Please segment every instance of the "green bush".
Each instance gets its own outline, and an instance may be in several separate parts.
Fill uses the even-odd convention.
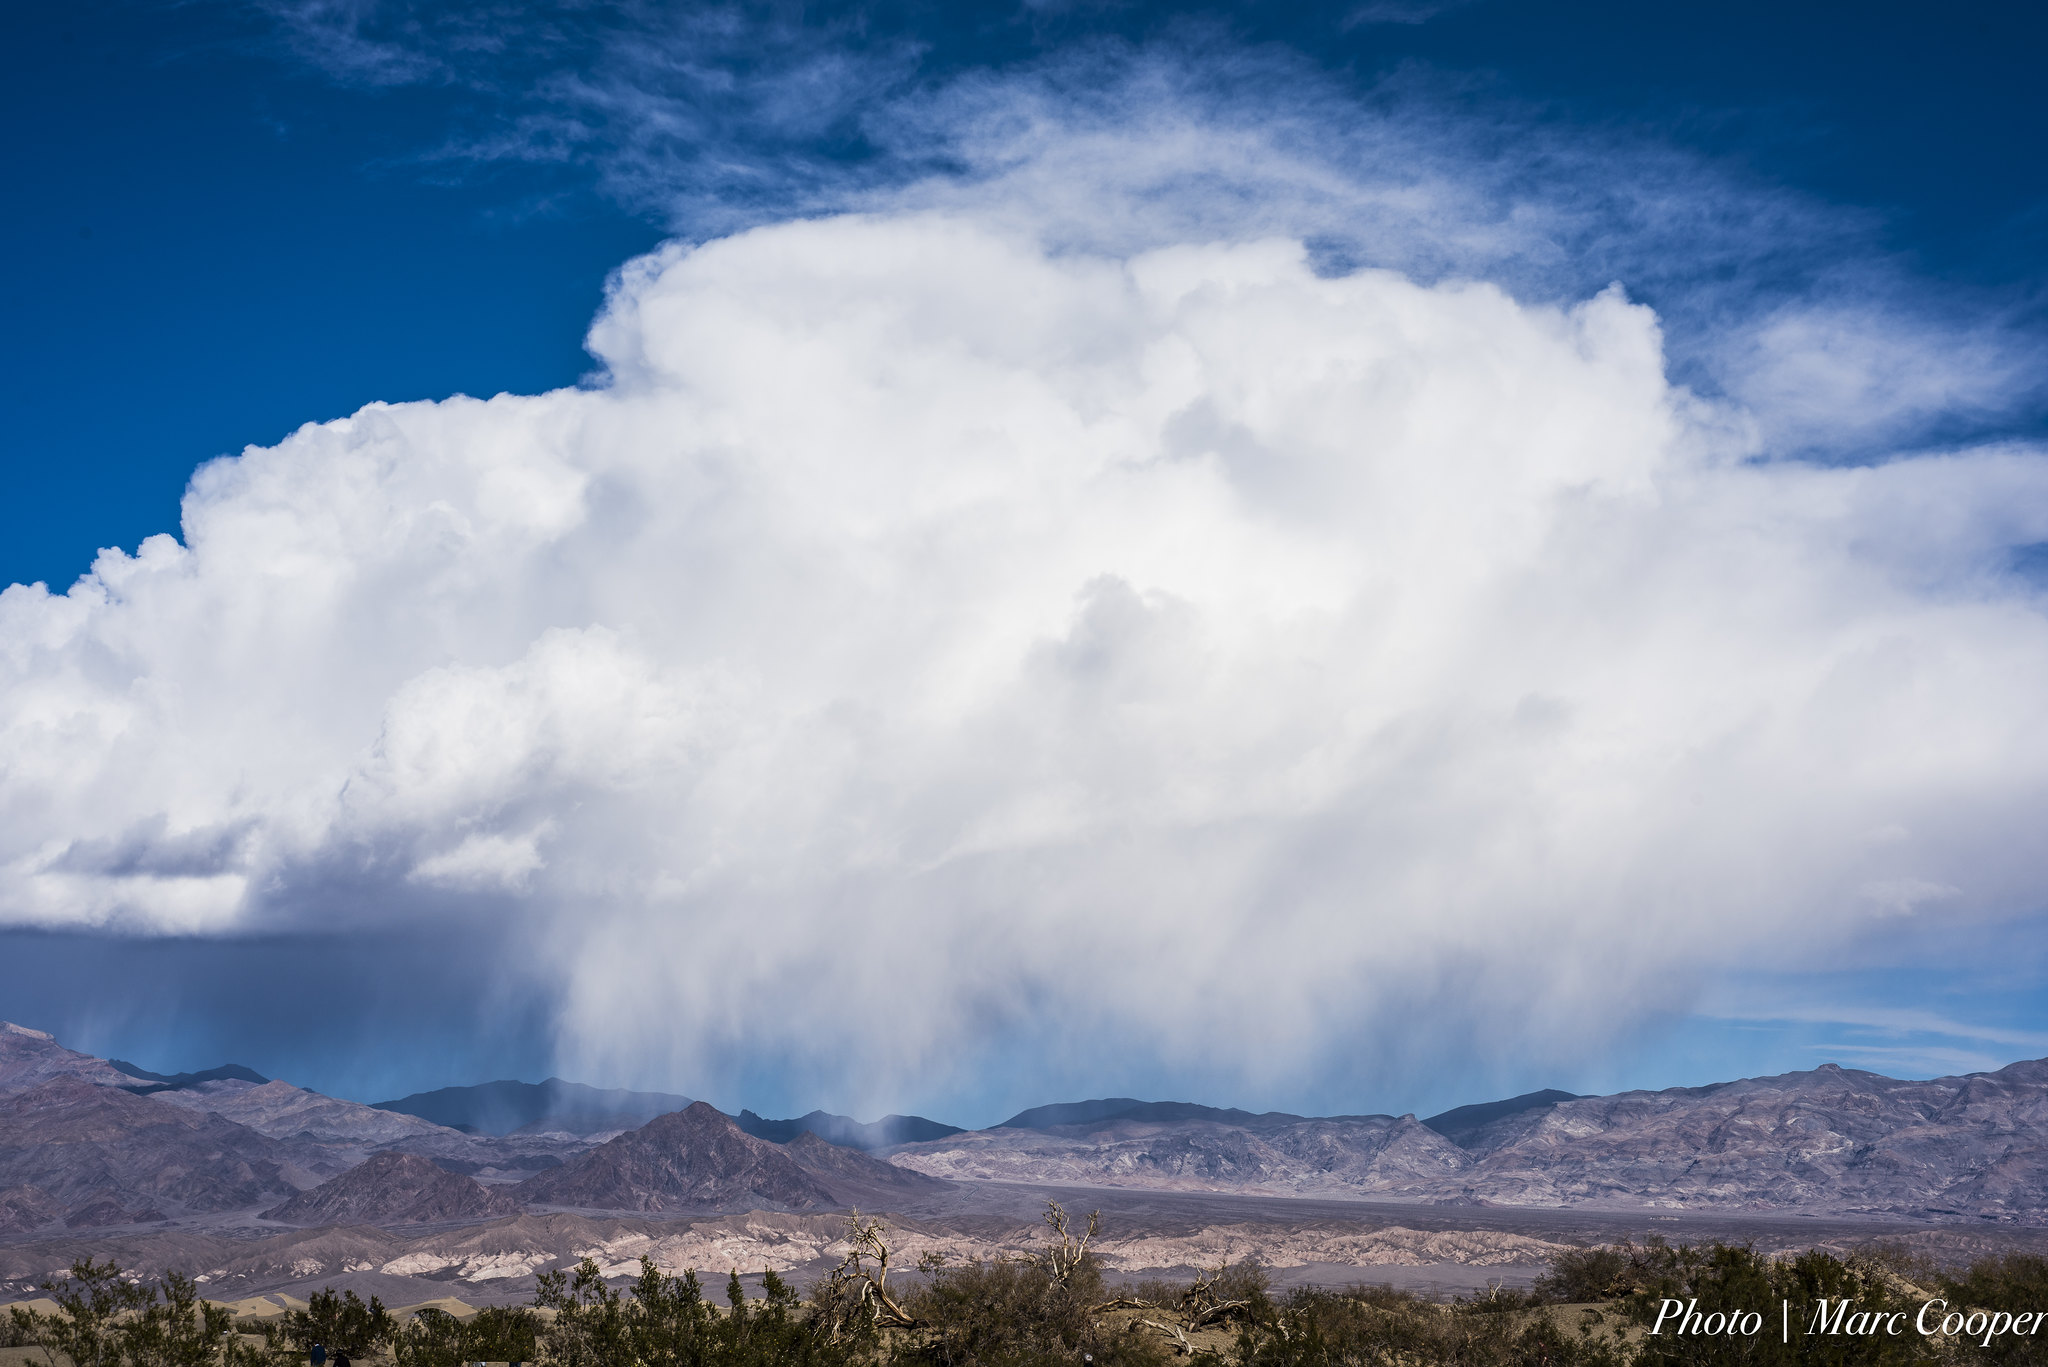
[[[1504,1313],[1486,1300],[1440,1305],[1388,1288],[1359,1287],[1345,1292],[1302,1288],[1286,1298],[1269,1324],[1248,1327],[1238,1336],[1237,1357],[1243,1367],[1358,1367],[1400,1364],[1445,1364],[1449,1367],[1619,1367],[1626,1359],[1618,1348],[1585,1335],[1567,1335],[1544,1314]]]
[[[1102,1271],[1092,1255],[1083,1255],[1068,1277],[1056,1277],[1044,1258],[981,1259],[937,1270],[927,1285],[906,1298],[905,1304],[924,1326],[918,1341],[902,1350],[902,1357],[946,1367],[1035,1367],[1081,1363],[1085,1353],[1102,1367],[1136,1367],[1165,1360],[1158,1336],[1106,1329],[1098,1325],[1092,1309],[1105,1299]]]
[[[10,1338],[44,1348],[46,1354],[64,1354],[78,1367],[245,1367],[262,1360],[262,1354],[242,1348],[229,1310],[200,1300],[195,1282],[178,1273],[169,1273],[160,1284],[146,1285],[127,1276],[114,1262],[98,1263],[89,1258],[73,1264],[65,1280],[44,1282],[41,1288],[58,1304],[56,1313],[44,1314],[17,1307],[10,1308]]]
[[[1633,1245],[1575,1248],[1558,1255],[1545,1275],[1537,1279],[1532,1289],[1538,1298],[1555,1303],[1579,1303],[1611,1300],[1630,1293],[1635,1287],[1630,1275],[1634,1268]]]
[[[84,1367],[301,1367],[313,1342],[363,1359],[387,1343],[396,1367],[457,1367],[476,1361],[534,1362],[539,1367],[1081,1367],[1155,1367],[1193,1347],[1195,1360],[1250,1367],[1980,1367],[2048,1367],[2048,1335],[2010,1334],[1982,1340],[1923,1338],[1910,1324],[1923,1301],[1939,1296],[1957,1312],[2048,1312],[2048,1258],[2011,1253],[1943,1274],[1897,1250],[1771,1258],[1737,1245],[1673,1246],[1659,1241],[1566,1251],[1531,1293],[1506,1291],[1445,1303],[1382,1287],[1297,1291],[1276,1300],[1256,1262],[1226,1266],[1193,1281],[1107,1287],[1088,1232],[1077,1238],[1052,1206],[1052,1239],[1032,1255],[947,1264],[927,1258],[921,1285],[887,1292],[881,1226],[867,1221],[859,1256],[813,1288],[808,1303],[770,1272],[761,1299],[748,1300],[735,1271],[716,1304],[693,1272],[667,1277],[646,1259],[631,1286],[612,1288],[594,1262],[543,1276],[533,1307],[489,1308],[464,1321],[429,1307],[398,1326],[379,1302],[328,1289],[266,1331],[270,1353],[245,1348],[226,1309],[200,1301],[194,1282],[174,1273],[147,1285],[112,1265],[85,1260],[43,1287],[58,1304],[49,1315],[14,1307],[4,1322],[8,1337]],[[1760,1311],[1760,1333],[1674,1335],[1667,1301],[1702,1315]],[[1840,1311],[1846,1302],[1861,1314],[1905,1314],[1906,1333],[1815,1331],[1816,1310]],[[1557,1302],[1602,1302],[1600,1310],[1562,1311]],[[1196,1346],[1218,1343],[1218,1328],[1235,1339],[1221,1354]]]
[[[527,1363],[536,1361],[541,1323],[535,1311],[526,1307],[488,1307],[465,1321],[437,1308],[427,1307],[417,1311],[391,1341],[396,1367],[457,1367],[474,1361]]]
[[[735,1270],[726,1287],[727,1307],[722,1313],[707,1303],[694,1270],[677,1277],[663,1275],[649,1258],[642,1258],[640,1277],[625,1294],[610,1289],[594,1261],[584,1260],[572,1277],[558,1271],[543,1275],[534,1304],[555,1313],[539,1340],[540,1359],[560,1367],[799,1367],[843,1367],[864,1361],[865,1342],[830,1332],[802,1311],[798,1295],[771,1271],[764,1276],[764,1300],[748,1301]]]
[[[393,1341],[399,1327],[378,1298],[373,1296],[366,1305],[353,1290],[338,1294],[330,1286],[313,1295],[304,1311],[287,1311],[279,1323],[266,1327],[265,1333],[273,1348],[286,1344],[302,1356],[316,1344],[323,1345],[331,1355],[339,1351],[353,1358],[364,1356]]]
[[[1939,1294],[1958,1309],[1980,1309],[1990,1311],[2031,1312],[2048,1310],[2048,1259],[2032,1254],[2010,1254],[1986,1258],[1973,1263],[1962,1276],[1939,1278]],[[1970,1355],[1984,1362],[2019,1367],[2048,1363],[2048,1331],[2026,1336],[2008,1336],[1994,1339],[1988,1348],[1976,1341],[1966,1345]]]

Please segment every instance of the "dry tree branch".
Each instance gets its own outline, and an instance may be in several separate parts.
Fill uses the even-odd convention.
[[[856,1210],[851,1214],[847,1253],[840,1266],[829,1275],[828,1283],[835,1292],[859,1284],[856,1294],[859,1304],[880,1328],[913,1328],[918,1321],[890,1295],[886,1283],[889,1270],[890,1252],[884,1233],[885,1228],[879,1220],[864,1220]]]
[[[1251,1306],[1246,1299],[1218,1300],[1216,1290],[1226,1269],[1227,1263],[1210,1272],[1199,1273],[1191,1286],[1182,1296],[1180,1311],[1187,1317],[1191,1328],[1199,1329],[1212,1324],[1225,1322],[1235,1316],[1249,1317]]]
[[[1190,1327],[1199,1329],[1212,1324],[1225,1322],[1237,1315],[1250,1315],[1250,1302],[1239,1300],[1226,1302],[1220,1302],[1195,1314],[1190,1317]]]
[[[1180,1328],[1148,1319],[1142,1319],[1137,1322],[1169,1336],[1175,1343],[1179,1355],[1193,1357],[1194,1347]]]
[[[1071,1234],[1067,1214],[1058,1202],[1048,1200],[1045,1218],[1055,1242],[1049,1243],[1047,1253],[1053,1282],[1065,1286],[1087,1256],[1088,1245],[1099,1231],[1099,1211],[1091,1212],[1085,1234],[1076,1242]]]

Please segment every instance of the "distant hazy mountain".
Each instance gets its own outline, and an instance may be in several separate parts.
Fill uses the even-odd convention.
[[[876,1122],[862,1123],[847,1117],[816,1110],[796,1119],[770,1120],[744,1109],[734,1119],[739,1128],[752,1136],[785,1145],[805,1133],[815,1134],[831,1144],[870,1151],[892,1148],[903,1144],[941,1139],[966,1132],[962,1129],[918,1116],[889,1115]]]
[[[597,1088],[551,1077],[538,1084],[510,1080],[417,1093],[397,1100],[375,1103],[375,1109],[413,1115],[442,1126],[471,1133],[500,1136],[521,1132],[534,1134],[553,1132],[587,1135],[639,1128],[658,1116],[688,1108],[692,1099],[678,1095]]]
[[[151,1098],[161,1103],[211,1112],[276,1139],[302,1138],[325,1144],[378,1145],[443,1138],[463,1144],[470,1141],[428,1121],[406,1113],[388,1111],[324,1095],[279,1080],[252,1085],[241,1079],[217,1079],[197,1085],[156,1091]]]
[[[225,1067],[194,1074],[150,1075],[62,1047],[44,1032],[0,1023],[0,1239],[181,1220],[234,1226],[265,1210],[293,1219],[391,1223],[487,1220],[521,1202],[588,1211],[688,1212],[930,1208],[953,1179],[1535,1207],[1661,1208],[2048,1223],[2048,1060],[1917,1082],[1835,1067],[1701,1087],[1584,1098],[1549,1090],[1433,1115],[1305,1117],[1120,1097],[1037,1107],[976,1133],[898,1115],[868,1125],[820,1112],[782,1122],[743,1112],[739,1123],[679,1096],[604,1090],[559,1081],[452,1088],[370,1108]]]
[[[1316,1119],[1194,1107],[1179,1102],[1139,1105],[1074,1123],[1029,1127],[1013,1124],[892,1150],[889,1160],[942,1178],[1206,1191],[1250,1190],[1287,1195],[1357,1196],[1409,1192],[1433,1196],[1466,1165],[1462,1150],[1412,1117],[1369,1116]]]
[[[1648,1200],[1694,1208],[1733,1207],[2037,1221],[2048,1215],[2048,1059],[1987,1072],[1917,1081],[1825,1065],[1815,1070],[1699,1087],[1581,1098],[1501,1117],[1464,1138],[1471,1165],[1461,1184],[1474,1196],[1508,1205],[1638,1204]]]
[[[1001,1127],[894,1150],[890,1161],[947,1178],[1532,1206],[1662,1207],[2031,1221],[2048,1219],[2048,1060],[2016,1063],[1996,1072],[1914,1081],[1835,1067],[1693,1088],[1589,1098],[1542,1092],[1447,1112],[1425,1124],[1410,1116],[1302,1118],[1115,1100],[1036,1108]]]
[[[267,1083],[270,1079],[242,1065],[229,1064],[202,1071],[165,1075],[152,1072],[122,1060],[110,1059],[108,1065],[129,1076],[142,1081],[137,1085],[125,1085],[124,1089],[142,1096],[168,1090],[184,1090],[210,1082],[239,1081],[259,1085]]]

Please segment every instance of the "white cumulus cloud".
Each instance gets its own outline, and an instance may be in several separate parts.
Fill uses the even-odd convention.
[[[1879,924],[1933,916],[1966,928],[2032,912],[2047,860],[2033,835],[2048,782],[2048,622],[2009,550],[2048,539],[2048,463],[2015,445],[1836,466],[1756,459],[1749,421],[1668,383],[1657,317],[1616,288],[1566,307],[1526,304],[1489,285],[1368,271],[1328,278],[1286,237],[1108,253],[1046,248],[1032,233],[957,208],[790,221],[632,263],[591,335],[605,387],[370,408],[201,470],[185,499],[183,535],[108,553],[66,594],[18,585],[0,595],[0,916],[12,923],[218,934],[315,922],[442,918],[557,966],[562,1057],[585,1069],[707,1091],[772,1063],[839,1105],[977,1087],[1000,1064],[1025,1100],[1115,1054],[1255,1100],[1335,1104],[1475,1037],[1533,1060],[1572,1059],[1747,961],[1815,962]]]

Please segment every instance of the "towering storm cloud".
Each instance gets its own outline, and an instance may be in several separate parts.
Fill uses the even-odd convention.
[[[1521,303],[1489,284],[1319,272],[1287,237],[1109,253],[1054,249],[1001,216],[929,208],[781,223],[632,263],[591,334],[604,383],[535,396],[376,406],[201,469],[185,498],[183,534],[108,553],[68,593],[15,585],[0,596],[0,913],[9,923],[203,935],[435,923],[553,974],[563,1066],[709,1089],[773,1065],[844,1106],[961,1086],[993,1061],[1030,1086],[1111,1050],[1252,1098],[1335,1097],[1368,1079],[1409,1075],[1475,1038],[1534,1061],[1574,1058],[1744,962],[1815,963],[1903,921],[1962,927],[2030,914],[2048,862],[2036,834],[2048,777],[2048,631],[2026,549],[2048,540],[2048,463],[2010,445],[1837,466],[1764,458],[1747,412],[1671,384],[1656,316],[1615,287],[1562,308]]]

